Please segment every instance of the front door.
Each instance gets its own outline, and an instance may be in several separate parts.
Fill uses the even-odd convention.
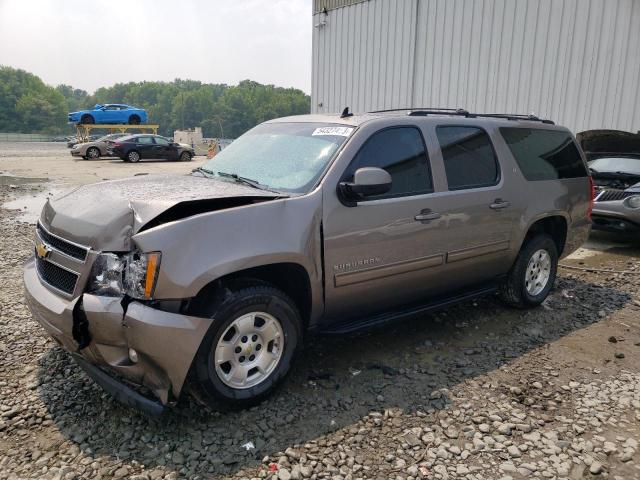
[[[340,201],[332,186],[328,185],[324,195],[323,222],[325,245],[325,254],[326,316],[332,320],[363,316],[373,312],[404,304],[438,290],[443,284],[438,278],[445,262],[446,250],[446,236],[442,230],[441,220],[432,209],[433,184],[430,165],[421,130],[413,126],[399,126],[374,132],[358,152],[342,175],[342,181],[350,181],[358,167],[381,167],[392,175],[392,189],[385,194],[364,199],[355,206],[347,206]]]

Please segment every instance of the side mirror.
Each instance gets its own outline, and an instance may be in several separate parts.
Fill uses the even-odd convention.
[[[392,183],[391,175],[385,170],[377,167],[364,167],[357,170],[354,174],[353,182],[341,182],[339,185],[339,191],[343,198],[355,205],[355,201],[368,196],[379,195],[387,192],[391,189]]]

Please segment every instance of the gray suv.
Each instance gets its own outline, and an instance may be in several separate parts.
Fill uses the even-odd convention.
[[[308,332],[345,334],[497,291],[508,304],[520,308],[536,307],[546,298],[554,282],[558,259],[578,248],[589,235],[593,188],[582,154],[569,131],[546,120],[509,115],[483,115],[460,111],[416,109],[352,115],[307,115],[271,120],[253,128],[200,168],[185,176],[147,176],[83,186],[46,203],[37,226],[35,255],[25,266],[26,299],[35,318],[100,385],[124,402],[155,414],[177,399],[188,386],[198,399],[212,406],[246,406],[266,396],[287,373]],[[147,387],[160,402],[126,386],[121,379]]]

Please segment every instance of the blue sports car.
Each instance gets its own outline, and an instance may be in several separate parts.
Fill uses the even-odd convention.
[[[68,113],[68,121],[72,123],[81,124],[130,124],[137,125],[147,123],[147,112],[143,109],[138,108],[122,104],[96,104],[93,109]]]

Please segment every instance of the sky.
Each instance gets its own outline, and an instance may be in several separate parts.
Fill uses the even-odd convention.
[[[236,84],[245,79],[286,87],[297,87],[310,94],[311,82],[311,39],[312,33],[311,0],[0,0],[0,64],[26,70],[41,77],[44,82],[54,86],[63,83],[92,92],[99,87],[130,81],[171,81],[177,78],[198,80],[208,83]]]

